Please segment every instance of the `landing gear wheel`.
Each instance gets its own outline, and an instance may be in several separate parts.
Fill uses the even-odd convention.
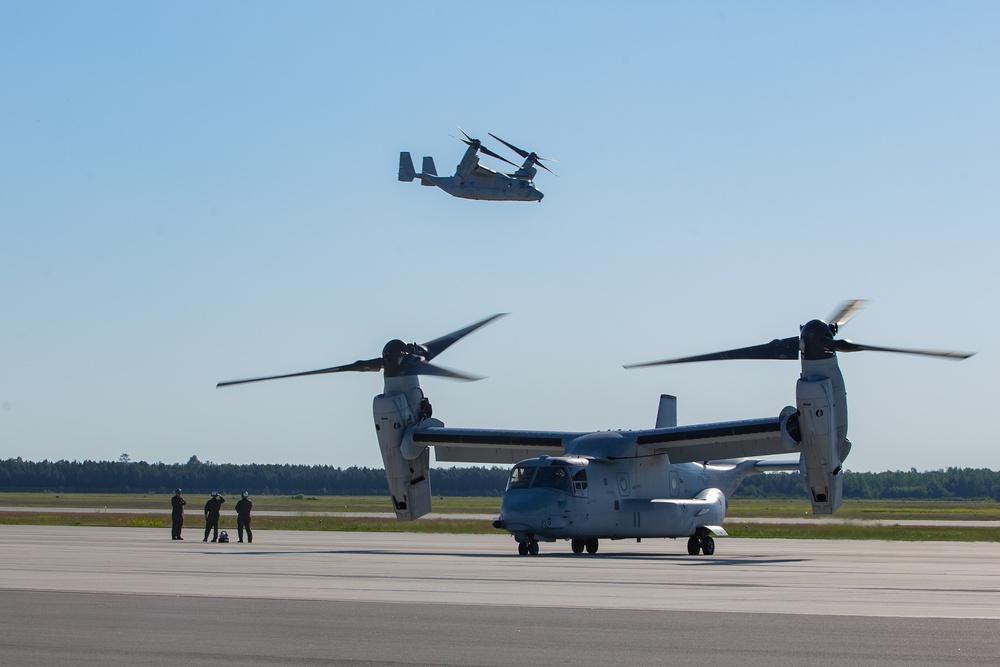
[[[702,547],[702,541],[699,537],[695,536],[691,536],[687,543],[687,548],[688,554],[693,556],[698,555]]]
[[[701,541],[701,549],[704,555],[709,556],[713,555],[715,552],[715,543],[714,539],[710,536],[704,536]]]
[[[595,538],[585,539],[585,547],[588,554],[593,554],[597,553],[599,546],[599,540]]]
[[[572,539],[571,544],[572,552],[575,554],[580,554],[584,551],[585,545],[585,541],[582,539]]]
[[[537,541],[533,540],[528,543],[528,553],[533,556],[538,555],[539,551],[539,546]]]
[[[518,551],[519,555],[524,556],[528,554],[528,542],[518,542]]]

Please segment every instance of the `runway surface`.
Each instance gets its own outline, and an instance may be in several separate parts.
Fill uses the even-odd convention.
[[[171,541],[166,529],[0,526],[0,657],[9,665],[156,665],[174,661],[186,664],[397,664],[404,665],[644,664],[837,665],[996,665],[1000,649],[1000,545],[989,543],[913,543],[721,539],[715,556],[686,556],[684,541],[648,540],[642,543],[602,541],[598,555],[572,555],[567,543],[543,544],[539,557],[519,557],[509,536],[461,536],[420,534],[257,531],[254,544],[202,543],[199,530],[185,530],[186,542]]]

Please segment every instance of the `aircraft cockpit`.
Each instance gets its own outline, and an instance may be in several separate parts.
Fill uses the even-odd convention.
[[[586,469],[588,461],[582,458],[554,457],[543,457],[519,462],[511,472],[506,491],[525,489],[547,489],[559,491],[578,497],[587,497],[588,493]]]

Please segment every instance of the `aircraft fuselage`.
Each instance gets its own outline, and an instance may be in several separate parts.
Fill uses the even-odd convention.
[[[602,460],[579,457],[542,457],[521,461],[512,471],[502,502],[500,518],[495,525],[510,532],[519,543],[536,541],[653,538],[706,536],[710,533],[725,534],[721,527],[727,507],[727,499],[746,476],[755,473],[755,461],[716,465],[696,463],[671,464],[665,455],[619,460]]]
[[[465,178],[457,176],[434,176],[423,174],[417,176],[424,181],[436,186],[455,197],[476,200],[505,201],[541,201],[545,195],[536,189],[532,181],[514,178],[495,172],[488,174],[474,173]]]

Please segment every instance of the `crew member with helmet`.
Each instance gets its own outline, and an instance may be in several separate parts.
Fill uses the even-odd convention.
[[[174,491],[174,495],[171,499],[172,513],[172,525],[171,532],[172,540],[183,540],[181,534],[183,523],[183,507],[187,504],[181,494],[182,490],[178,488]]]
[[[237,518],[238,542],[242,543],[244,541],[243,537],[244,529],[246,530],[247,538],[247,543],[252,543],[253,537],[250,525],[251,523],[251,516],[252,502],[249,498],[249,492],[243,491],[241,500],[237,502],[235,509],[237,513]]]
[[[209,532],[214,530],[213,535],[212,542],[218,542],[218,537],[219,523],[221,506],[225,501],[224,497],[217,492],[212,492],[211,497],[206,503],[204,510],[206,522],[204,541],[208,541]]]

